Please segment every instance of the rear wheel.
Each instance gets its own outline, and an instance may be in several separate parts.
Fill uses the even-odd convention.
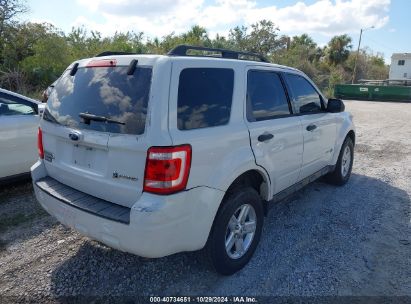
[[[334,171],[330,173],[325,176],[327,182],[337,185],[344,185],[349,179],[351,174],[354,157],[354,145],[351,138],[347,137],[344,142],[341,148],[338,160]]]
[[[212,264],[217,272],[224,275],[229,275],[235,273],[246,265],[251,258],[255,250],[260,239],[264,216],[262,203],[258,193],[252,188],[247,188],[243,189],[239,189],[230,195],[226,200],[217,214],[214,224],[207,243],[207,252]]]

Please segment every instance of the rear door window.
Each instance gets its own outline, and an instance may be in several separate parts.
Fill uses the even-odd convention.
[[[186,130],[226,125],[229,121],[233,94],[234,80],[234,72],[232,69],[218,68],[187,68],[181,71],[179,79],[178,98],[177,104],[178,108],[177,118],[178,129],[182,130]]]
[[[248,121],[258,121],[271,119],[291,114],[286,94],[279,75],[274,72],[252,70],[248,72],[247,83],[247,117]]]
[[[104,132],[128,134],[144,134],[152,75],[152,67],[137,67],[133,75],[127,75],[128,66],[118,66],[116,67],[105,67],[79,68],[75,75],[71,77],[68,70],[57,82],[49,97],[46,110],[44,114],[44,119],[74,128],[94,130]],[[92,120],[87,121],[80,117],[80,113],[87,113],[104,117],[121,123]]]
[[[296,108],[299,113],[317,113],[322,110],[322,106],[320,94],[316,90],[305,78],[298,75],[290,74],[286,74],[286,79],[289,86],[291,90],[293,102]]]
[[[0,93],[0,116],[5,116],[28,115],[35,115],[37,111],[35,104],[28,101],[26,101],[15,96],[10,95],[2,93]]]

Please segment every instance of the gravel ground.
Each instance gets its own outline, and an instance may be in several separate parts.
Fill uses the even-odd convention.
[[[148,260],[112,249],[82,236],[76,232],[64,227],[44,212],[34,198],[30,182],[0,190],[0,294],[9,300],[58,301],[62,296],[85,295],[89,296],[182,295],[215,295],[336,296],[411,296],[411,153],[411,103],[390,103],[346,101],[347,109],[353,113],[357,129],[357,142],[354,169],[350,182],[343,187],[334,187],[318,181],[310,185],[289,199],[273,206],[265,222],[262,239],[252,260],[243,270],[230,277],[219,276],[209,269],[201,252],[183,253],[159,259]]]

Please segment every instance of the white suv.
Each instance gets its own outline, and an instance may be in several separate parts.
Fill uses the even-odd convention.
[[[51,94],[39,129],[38,144],[40,159],[32,168],[33,185],[39,203],[61,222],[92,238],[120,250],[151,258],[161,257],[179,252],[205,249],[217,271],[223,274],[231,274],[242,268],[251,258],[259,241],[264,217],[269,205],[289,195],[315,179],[325,175],[327,180],[339,185],[346,183],[352,169],[355,135],[351,114],[347,113],[341,100],[326,100],[311,80],[299,70],[269,63],[261,56],[254,54],[181,45],[165,56],[109,53],[75,62],[62,75]]]

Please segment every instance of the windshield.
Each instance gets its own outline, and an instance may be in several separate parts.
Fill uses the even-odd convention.
[[[144,134],[152,72],[151,67],[137,67],[133,75],[127,75],[128,66],[106,67],[79,68],[75,76],[71,76],[67,70],[56,84],[49,97],[46,110],[43,119],[73,128],[94,130],[104,132],[130,134]],[[122,122],[122,124],[94,120],[88,121],[81,117],[80,113],[87,113],[104,117],[110,120]]]

